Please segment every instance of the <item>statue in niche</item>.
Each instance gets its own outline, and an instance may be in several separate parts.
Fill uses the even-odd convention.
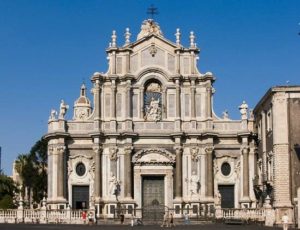
[[[153,82],[149,84],[146,89],[144,98],[145,110],[145,117],[144,117],[146,121],[153,121],[157,122],[157,121],[161,120],[162,111],[161,106],[161,88],[160,84],[156,82]]]
[[[161,109],[159,105],[160,102],[158,98],[158,100],[155,100],[152,96],[151,100],[150,105],[146,107],[146,115],[145,117],[147,121],[157,121],[161,120]]]
[[[200,181],[198,175],[197,176],[196,171],[193,171],[190,179],[190,189],[191,195],[195,195],[199,193],[200,185]]]
[[[114,174],[114,173],[111,172],[110,178],[109,181],[109,194],[117,196],[116,197],[116,198],[120,191],[120,182],[119,182]]]

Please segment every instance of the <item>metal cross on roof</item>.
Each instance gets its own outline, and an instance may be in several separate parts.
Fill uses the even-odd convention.
[[[151,5],[147,10],[147,14],[150,15],[151,15],[151,19],[155,18],[154,17],[154,15],[158,15],[159,13],[158,14],[158,9],[156,6],[155,8],[153,4],[151,4]]]

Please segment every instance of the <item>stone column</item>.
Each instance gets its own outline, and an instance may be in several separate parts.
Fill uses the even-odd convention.
[[[112,79],[111,82],[111,116],[114,121],[116,118],[116,83],[115,79]]]
[[[212,92],[212,88],[210,84],[206,89],[207,93],[207,117],[210,118],[212,117],[212,109],[211,102]]]
[[[249,149],[248,147],[244,147],[242,150],[243,158],[243,195],[244,199],[250,200],[249,199]]]
[[[95,190],[94,194],[96,201],[100,201],[102,194],[102,181],[101,164],[102,164],[101,159],[101,155],[103,150],[101,146],[97,145],[96,144],[93,148],[95,155],[95,179],[94,177]]]
[[[57,167],[57,187],[58,185],[57,192],[57,197],[61,199],[65,198],[64,197],[64,185],[65,181],[64,174],[64,160],[65,146],[62,145],[57,147]]]
[[[101,122],[100,124],[101,116],[101,94],[100,79],[100,75],[99,73],[95,73],[92,80],[94,84],[94,89],[93,87],[92,92],[94,95],[94,108],[95,118],[94,116],[95,128],[96,130],[100,130],[101,128]]]
[[[192,79],[191,82],[191,119],[194,120],[196,116],[195,97],[195,79]]]
[[[144,115],[144,87],[140,87],[140,119],[143,119]]]
[[[179,79],[176,79],[175,84],[176,82],[176,120],[179,120],[181,117],[181,113],[180,100],[181,102],[180,97],[180,83]]]
[[[131,94],[131,80],[129,79],[127,79],[126,84],[127,82],[126,89],[126,116],[125,114],[126,118],[127,119],[131,118],[131,113],[132,109],[131,102],[132,95]]]
[[[174,147],[176,154],[176,183],[175,194],[175,198],[182,198],[182,154],[183,150],[181,146],[176,146]]]
[[[126,198],[131,199],[132,199],[132,172],[131,159],[131,155],[133,148],[132,146],[128,146],[124,148],[124,154],[125,152],[124,159],[124,180],[125,178],[124,185],[124,193]]]
[[[206,168],[207,166],[206,175],[206,197],[209,198],[213,198],[214,183],[213,178],[213,147],[211,146],[205,148],[206,156]]]

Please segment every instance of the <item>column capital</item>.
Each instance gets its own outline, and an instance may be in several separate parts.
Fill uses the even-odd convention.
[[[125,147],[124,148],[124,153],[127,154],[131,154],[134,148],[133,146],[127,146]]]
[[[249,153],[249,149],[250,151],[249,146],[242,146],[241,148],[241,152],[242,154],[246,154]]]
[[[209,146],[205,147],[205,150],[206,154],[212,154],[214,150],[214,147],[212,146]]]
[[[174,148],[176,155],[178,154],[182,154],[183,150],[183,147],[181,146],[174,146]]]
[[[94,147],[93,145],[93,150],[95,154],[101,154],[103,150],[102,146],[96,145]]]

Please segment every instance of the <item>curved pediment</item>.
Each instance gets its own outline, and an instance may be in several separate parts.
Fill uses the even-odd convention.
[[[133,155],[132,160],[133,163],[139,165],[173,165],[175,162],[175,155],[164,149],[159,149],[156,148],[152,149],[144,149],[139,151]]]

